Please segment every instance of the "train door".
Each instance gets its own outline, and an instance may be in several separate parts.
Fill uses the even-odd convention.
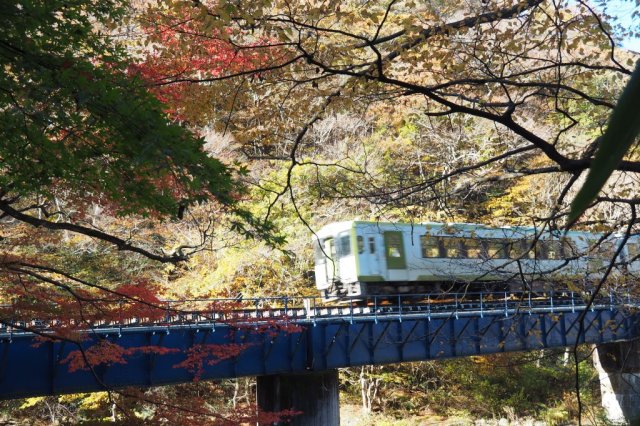
[[[363,260],[365,275],[379,276],[382,275],[382,271],[380,255],[380,246],[378,242],[378,233],[365,233],[364,238],[364,243],[365,243]]]
[[[391,281],[405,281],[408,279],[408,275],[406,257],[403,234],[401,231],[386,231],[383,233],[385,256],[389,279]]]
[[[323,247],[326,254],[330,257],[325,263],[327,282],[331,283],[338,274],[339,274],[338,267],[335,242],[333,238],[328,238],[324,240]]]

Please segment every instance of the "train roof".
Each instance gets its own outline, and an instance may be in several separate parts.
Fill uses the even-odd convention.
[[[322,227],[316,234],[321,237],[325,235],[334,235],[335,233],[345,231],[360,225],[368,225],[384,227],[409,227],[414,228],[418,227],[433,228],[437,229],[445,227],[450,227],[457,231],[474,231],[478,230],[493,231],[502,231],[506,233],[534,233],[540,229],[533,226],[507,226],[495,227],[482,224],[468,223],[460,223],[454,222],[450,223],[434,222],[417,222],[413,223],[401,222],[375,221],[353,220],[348,221],[334,222]],[[578,230],[571,230],[565,234],[570,237],[599,237],[605,234]],[[561,235],[566,235],[560,231],[553,231]],[[549,234],[548,230],[543,233]]]

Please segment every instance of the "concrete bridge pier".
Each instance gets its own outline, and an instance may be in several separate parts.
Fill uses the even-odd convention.
[[[299,426],[339,426],[339,408],[338,375],[337,369],[328,371],[299,374],[285,374],[261,376],[257,376],[257,399],[259,410],[266,412],[276,412],[287,409],[292,409],[303,413],[296,416],[286,425]],[[281,423],[273,423],[279,426]]]
[[[600,386],[602,398],[602,404],[608,419],[614,424],[640,425],[640,341],[636,340],[632,342],[622,342],[597,345],[593,355],[594,365],[599,374]]]

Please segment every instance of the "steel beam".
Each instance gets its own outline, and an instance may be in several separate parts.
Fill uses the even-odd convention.
[[[203,366],[202,379],[217,379],[235,377],[320,372],[344,367],[437,359],[515,351],[524,351],[573,345],[577,343],[601,343],[630,340],[640,336],[640,314],[635,310],[621,310],[602,307],[590,311],[512,312],[505,316],[504,311],[484,312],[474,315],[435,315],[429,311],[421,315],[404,312],[401,321],[399,316],[353,316],[317,319],[311,318],[294,321],[304,329],[294,333],[280,332],[267,337],[251,328],[243,328],[240,332],[222,324],[199,323],[197,327],[126,327],[110,330],[94,330],[82,347],[87,348],[103,338],[127,348],[152,345],[175,349],[180,352],[163,355],[143,355],[130,357],[126,364],[96,367],[93,371],[70,372],[60,361],[78,348],[70,343],[50,342],[35,346],[36,336],[25,333],[0,336],[0,398],[5,399],[43,395],[97,391],[106,387],[144,386],[183,383],[194,380],[193,372],[173,366],[184,360],[186,350],[194,344],[245,343],[247,349],[235,358]],[[580,334],[578,320],[584,312],[584,325]]]

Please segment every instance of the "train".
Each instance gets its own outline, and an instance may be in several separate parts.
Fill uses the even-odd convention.
[[[316,286],[325,299],[364,297],[376,295],[439,293],[449,291],[474,291],[503,289],[522,290],[524,285],[532,289],[542,290],[550,285],[592,284],[601,278],[623,240],[620,235],[575,231],[541,231],[533,227],[492,227],[479,224],[457,223],[401,223],[352,220],[328,224],[315,233],[313,240],[315,255],[314,271]],[[616,259],[616,275],[640,273],[640,236],[630,236]]]

